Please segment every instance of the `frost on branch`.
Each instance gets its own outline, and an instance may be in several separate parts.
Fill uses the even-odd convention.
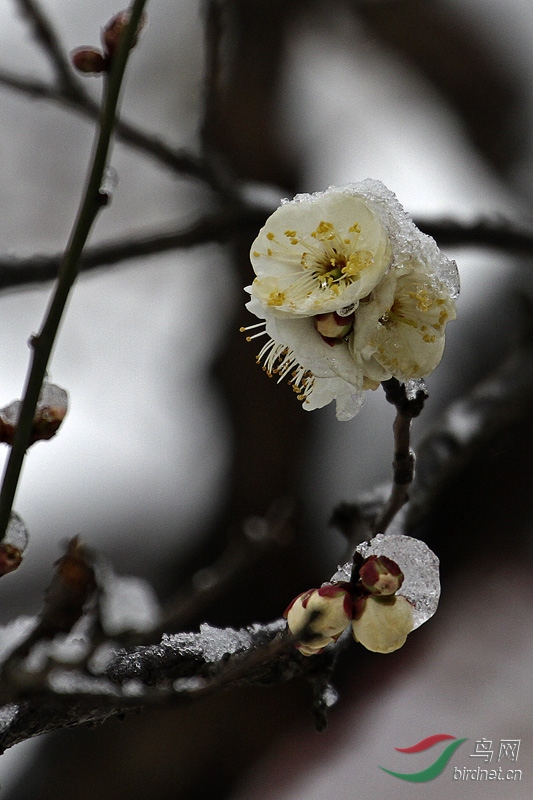
[[[363,401],[363,390],[376,389],[382,382],[394,378],[408,385],[409,397],[421,388],[419,381],[433,371],[443,356],[446,323],[456,318],[455,303],[459,288],[457,266],[440,252],[434,240],[419,231],[394,196],[381,182],[370,180],[309,195],[298,195],[291,201],[284,201],[268,220],[251,247],[251,260],[256,276],[248,290],[252,297],[246,308],[264,322],[242,329],[258,331],[247,338],[268,337],[257,358],[268,375],[286,376],[307,411],[336,401],[337,419],[348,420],[357,413]]]
[[[146,647],[139,647],[127,652],[119,652],[106,669],[106,674],[113,680],[120,684],[130,680],[137,680],[149,685],[166,678],[173,679],[207,677],[215,669],[226,661],[228,657],[248,653],[266,645],[286,630],[285,620],[277,620],[269,625],[253,625],[239,630],[217,628],[207,624],[201,624],[199,632],[181,633],[163,636],[160,644]],[[181,683],[175,688],[182,690],[191,688],[191,684]]]
[[[43,387],[36,407],[29,445],[37,441],[51,439],[56,433],[66,415],[68,408],[68,396],[66,391],[55,384],[45,383]],[[12,446],[20,414],[22,403],[19,399],[0,410],[0,441]]]
[[[18,647],[28,636],[35,627],[37,623],[36,617],[23,616],[15,619],[4,626],[0,626],[0,663],[4,661],[16,647]]]

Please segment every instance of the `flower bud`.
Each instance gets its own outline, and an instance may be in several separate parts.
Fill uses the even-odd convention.
[[[130,14],[129,10],[123,10],[115,15],[107,24],[102,31],[101,39],[105,51],[110,58],[114,55],[118,47],[122,33],[129,23],[130,18]],[[132,49],[137,44],[139,36],[145,24],[145,17],[143,13],[140,20],[134,37],[131,46]]]
[[[22,553],[19,548],[7,543],[2,543],[0,546],[0,576],[10,573],[18,568],[22,560]]]
[[[11,512],[9,523],[4,538],[0,544],[0,577],[13,571],[19,567],[29,540],[28,532],[23,521],[15,511]]]
[[[36,408],[29,442],[29,446],[37,441],[51,439],[56,433],[67,413],[68,407],[68,396],[66,391],[57,385],[45,382],[43,386]],[[21,400],[16,400],[0,410],[0,441],[12,446],[14,441],[22,404]]]
[[[350,623],[352,612],[352,601],[349,591],[340,584],[327,584],[317,589],[309,590],[295,598],[283,614],[287,619],[289,630],[296,635],[302,634],[302,640],[295,645],[303,655],[308,656],[319,653],[329,644],[335,641]]]
[[[52,438],[56,433],[67,413],[67,406],[59,404],[57,405],[44,406],[41,408],[38,407],[34,419],[30,444],[40,440],[47,440]]]
[[[98,50],[92,47],[82,46],[71,51],[70,56],[71,62],[75,69],[80,72],[86,74],[99,74],[103,72],[107,69],[107,63],[102,53]]]
[[[404,577],[402,572],[397,563],[385,556],[372,555],[365,560],[359,571],[361,582],[365,589],[375,595],[379,595],[383,596],[395,594],[402,585]]]
[[[381,653],[390,653],[400,648],[405,643],[407,636],[413,629],[413,616],[411,604],[402,596],[377,597],[369,596],[366,600],[365,606],[359,618],[352,622],[353,635],[364,647],[371,651]]]
[[[353,312],[347,316],[342,316],[335,312],[317,314],[313,318],[314,326],[323,339],[332,346],[350,333],[353,327],[355,315]]]

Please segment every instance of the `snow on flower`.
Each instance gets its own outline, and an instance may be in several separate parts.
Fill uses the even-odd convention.
[[[397,595],[405,596],[413,609],[414,630],[435,615],[440,598],[439,559],[431,549],[421,540],[401,534],[378,534],[370,540],[363,542],[356,547],[356,551],[367,563],[375,557],[395,561],[404,577],[397,591]],[[353,566],[352,562],[346,562],[331,578],[332,583],[350,581]],[[365,568],[361,577],[368,586],[366,578],[368,567]]]
[[[409,634],[433,616],[437,608],[440,595],[439,560],[423,541],[407,536],[379,534],[372,539],[357,546],[355,560],[344,565],[332,576],[331,582],[303,593],[294,599],[285,612],[289,629],[293,634],[306,633],[305,641],[296,642],[296,646],[304,656],[315,655],[337,640],[343,631],[350,626],[354,639],[370,651],[389,654],[403,646]]]
[[[455,318],[455,299],[458,293],[457,266],[440,252],[434,240],[419,231],[394,196],[381,182],[369,180],[311,195],[298,195],[291,201],[286,201],[270,216],[251,248],[251,259],[256,277],[248,291],[252,296],[246,308],[262,320],[248,339],[269,336],[257,359],[269,375],[277,375],[279,380],[287,377],[307,411],[336,401],[338,419],[351,419],[361,407],[364,390],[377,388],[382,381],[394,377],[404,382],[429,375],[442,359],[446,322]]]

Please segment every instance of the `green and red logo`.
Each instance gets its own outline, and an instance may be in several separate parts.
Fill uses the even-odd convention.
[[[446,734],[436,734],[423,739],[416,744],[406,748],[395,748],[396,751],[407,754],[419,753],[429,749],[444,741],[451,740],[449,744],[442,751],[435,761],[426,768],[417,772],[397,772],[381,767],[383,771],[399,779],[411,782],[426,782],[437,778],[444,770],[453,755],[458,748],[467,738],[456,739],[456,737]]]

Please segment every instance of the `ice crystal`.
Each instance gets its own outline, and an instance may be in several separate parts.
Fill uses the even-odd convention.
[[[437,557],[424,542],[418,539],[403,535],[395,535],[379,534],[368,542],[363,542],[355,548],[365,559],[371,555],[383,555],[390,558],[398,564],[404,575],[404,581],[398,594],[403,595],[413,606],[414,629],[420,626],[434,614],[437,608],[440,596],[439,561]]]
[[[338,702],[339,696],[337,690],[329,683],[325,688],[321,696],[322,699],[325,705],[329,708],[333,706]]]
[[[356,551],[366,558],[372,555],[381,555],[390,558],[397,563],[404,575],[404,580],[398,594],[406,597],[413,607],[414,630],[425,622],[436,612],[440,596],[439,560],[426,544],[420,540],[404,535],[378,534],[375,538],[357,545]],[[341,565],[332,577],[333,582],[350,580],[352,569],[352,562]]]
[[[120,683],[136,677],[145,683],[153,683],[169,672],[174,678],[179,674],[176,670],[188,670],[196,664],[213,664],[222,660],[227,656],[248,651],[268,644],[276,635],[285,631],[286,627],[285,620],[279,619],[267,625],[255,624],[240,630],[217,628],[208,624],[202,624],[199,632],[185,632],[173,634],[164,634],[160,644],[136,649],[130,652],[121,651],[115,654],[104,666],[106,673],[113,681]]]
[[[39,398],[37,405],[37,410],[39,411],[46,408],[53,407],[63,408],[66,410],[68,406],[68,394],[63,388],[51,383],[44,383]]]
[[[192,676],[192,677],[176,679],[173,683],[173,688],[176,693],[184,693],[201,690],[206,684],[206,680],[198,676]]]
[[[207,663],[215,663],[227,655],[231,655],[252,648],[253,638],[248,629],[236,630],[230,628],[222,629],[205,623],[200,626],[200,633],[181,633],[164,636],[162,642],[172,645],[183,655],[188,655],[194,657],[200,657]]]
[[[427,394],[427,391],[425,381],[422,379],[413,379],[404,383],[406,396],[408,400],[415,400],[419,391],[421,391]]]
[[[6,533],[3,540],[3,544],[8,544],[18,549],[21,553],[25,550],[29,540],[29,534],[23,521],[19,515],[15,512],[11,512],[11,516]]]

